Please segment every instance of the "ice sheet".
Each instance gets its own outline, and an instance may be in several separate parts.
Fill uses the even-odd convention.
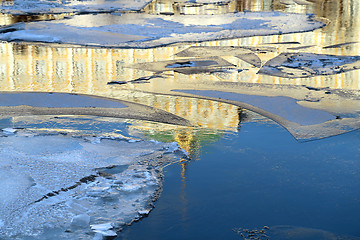
[[[258,73],[263,74],[281,77],[294,78],[304,78],[316,76],[321,75],[331,75],[354,70],[360,69],[360,56],[342,56],[321,54],[307,53],[281,53],[280,55],[272,59],[265,63]]]
[[[307,108],[297,104],[297,100],[287,97],[270,97],[254,95],[249,95],[236,93],[208,90],[175,90],[173,91],[192,94],[203,97],[213,98],[224,102],[233,104],[255,112],[267,117],[278,123],[287,129],[297,140],[306,141],[337,135],[355,130],[360,128],[360,121],[356,114],[354,117],[340,117],[326,111]]]
[[[0,138],[0,182],[1,186],[0,195],[0,239],[90,239],[116,233],[123,225],[141,217],[139,212],[152,210],[151,203],[161,186],[161,166],[169,163],[178,159],[174,152],[178,151],[179,147],[174,148],[174,144],[145,141],[128,141],[116,139],[99,138],[95,141],[91,141],[87,138],[56,135],[35,135],[22,133]]]
[[[330,120],[334,120],[336,117],[330,113],[320,110],[316,110],[304,107],[298,104],[297,105],[297,100],[289,97],[273,97],[250,95],[216,91],[183,90],[181,92],[196,94],[203,96],[208,96],[235,101],[242,102],[254,106],[283,118],[301,125],[310,125],[322,123]]]
[[[123,47],[148,48],[182,42],[194,42],[264,35],[282,34],[287,33],[310,31],[324,26],[324,24],[316,20],[310,15],[297,14],[274,12],[241,12],[235,13],[224,14],[220,16],[214,15],[197,15],[185,16],[179,15],[169,16],[132,13],[113,15],[78,15],[68,19],[39,22],[26,23],[25,25],[11,26],[12,30],[7,32],[7,28],[0,30],[0,39],[6,41],[35,41],[51,43],[66,43],[90,46]],[[102,18],[106,19],[106,21],[96,21]]]
[[[2,2],[2,6],[1,13],[20,14],[37,14],[71,12],[98,12],[119,11],[140,10],[147,4],[152,1],[148,0],[82,0],[72,0],[68,1],[64,0],[59,0],[55,1],[51,0],[14,0]]]

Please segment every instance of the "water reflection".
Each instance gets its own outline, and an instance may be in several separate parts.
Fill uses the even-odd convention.
[[[149,14],[219,14],[236,11],[265,11],[276,10],[288,12],[311,13],[330,20],[327,26],[314,32],[235,39],[193,44],[188,44],[148,49],[112,49],[38,46],[9,43],[0,43],[0,91],[25,91],[82,93],[120,99],[155,107],[188,119],[195,125],[205,128],[182,127],[144,122],[132,122],[130,129],[134,131],[141,131],[146,137],[162,141],[177,141],[183,149],[190,154],[191,159],[196,160],[200,158],[199,150],[208,143],[218,141],[223,135],[223,130],[240,131],[242,122],[252,119],[265,120],[260,116],[228,103],[191,97],[168,95],[172,89],[186,88],[193,89],[225,89],[225,83],[246,83],[249,88],[256,86],[252,93],[263,95],[291,95],[291,97],[309,93],[301,89],[295,93],[282,90],[274,94],[274,89],[280,85],[293,86],[306,86],[310,88],[325,88],[351,92],[360,90],[360,70],[355,70],[340,74],[307,78],[286,78],[262,75],[258,74],[259,66],[253,66],[240,58],[230,55],[222,57],[236,66],[236,71],[222,72],[210,74],[184,74],[174,71],[169,71],[162,77],[139,83],[130,81],[153,74],[145,69],[130,67],[135,64],[180,59],[176,54],[192,46],[229,46],[272,47],[273,51],[259,52],[257,55],[263,64],[284,52],[307,52],[311,53],[360,56],[360,43],[360,4],[358,0],[330,1],[312,1],[307,5],[291,4],[287,5],[278,0],[271,1],[259,0],[235,1],[219,4],[196,4],[159,0],[147,5],[143,10]],[[341,102],[324,95],[322,102],[312,108],[324,108],[328,110],[343,109],[351,105],[349,112],[360,111],[360,101]],[[49,20],[59,16],[48,15],[34,16],[19,16],[1,15],[0,25],[8,25],[16,22],[27,21]],[[183,160],[181,164],[183,219],[187,216],[186,178],[187,162]],[[56,120],[50,121],[58,130],[66,127],[67,123],[58,126]],[[120,85],[106,85],[112,81],[124,81],[129,83]],[[13,124],[19,127],[21,118],[14,118]],[[233,91],[248,91],[240,88],[227,88]],[[325,48],[323,47],[350,42],[352,43]],[[106,126],[108,122],[104,120]]]
[[[221,104],[217,102],[190,98],[166,96],[152,93],[167,93],[172,89],[187,87],[205,88],[214,83],[225,82],[273,85],[291,85],[344,90],[360,90],[359,70],[327,76],[319,76],[308,78],[284,78],[257,74],[260,68],[251,66],[246,62],[233,56],[222,56],[241,70],[224,73],[210,74],[193,74],[187,75],[171,71],[163,78],[152,79],[142,84],[130,83],[121,86],[105,85],[112,81],[129,81],[151,75],[148,71],[131,68],[131,65],[146,62],[155,62],[178,58],[175,54],[193,45],[179,45],[150,49],[118,49],[53,47],[0,43],[0,90],[5,91],[73,92],[97,95],[132,101],[152,106],[192,119],[193,123],[203,126],[219,129],[234,128],[239,124],[237,108],[229,104]],[[257,54],[263,63],[277,56],[283,52],[309,52],[323,54],[350,55],[360,55],[360,18],[356,17],[360,9],[358,1],[345,0],[341,1],[314,1],[307,5],[290,4],[286,6],[279,1],[232,1],[225,3],[211,5],[211,9],[220,9],[218,13],[226,11],[260,11],[279,10],[287,12],[309,13],[313,12],[318,16],[331,20],[325,28],[313,32],[281,35],[255,37],[199,43],[194,46],[270,46],[276,50]],[[162,0],[153,2],[144,8],[145,12],[153,14],[171,13],[176,14],[202,14],[204,10],[197,7],[209,8],[210,4],[188,4]],[[12,16],[16,21],[37,20],[37,16]],[[332,48],[323,47],[347,42],[357,42]],[[329,102],[330,108],[342,103],[334,102]],[[52,15],[41,15],[41,18],[52,18]],[[175,4],[180,4],[183,8],[177,8]],[[5,19],[10,15],[3,15],[1,19]],[[272,44],[287,42],[294,44]],[[265,89],[262,94],[267,94]]]
[[[239,8],[237,7],[238,1],[233,1],[212,3],[190,2],[192,1],[187,2],[167,0],[155,0],[143,8],[145,13],[152,14],[176,15],[195,15],[206,14],[204,15],[222,14],[236,11]]]

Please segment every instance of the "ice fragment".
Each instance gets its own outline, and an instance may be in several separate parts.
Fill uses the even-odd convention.
[[[1,130],[6,134],[13,134],[17,132],[17,130],[13,128],[5,128]]]
[[[82,214],[75,216],[71,221],[71,226],[74,227],[83,228],[87,228],[89,226],[90,220],[90,216],[86,214]]]

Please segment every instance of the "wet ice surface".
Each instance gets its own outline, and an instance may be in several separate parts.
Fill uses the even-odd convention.
[[[0,93],[0,106],[15,106],[26,105],[36,107],[53,108],[66,107],[70,107],[74,108],[79,107],[90,107],[113,108],[123,108],[127,106],[118,101],[110,99],[101,98],[92,96],[79,95],[75,94],[57,93],[33,93],[30,92],[26,93]]]
[[[287,97],[273,97],[250,95],[232,93],[216,91],[187,90],[181,90],[181,92],[190,93],[203,96],[209,96],[224,99],[243,102],[259,108],[266,111],[286,119],[289,121],[297,123],[301,125],[309,125],[322,123],[330,120],[334,120],[336,117],[328,112],[307,108],[297,104],[297,100]]]
[[[287,53],[280,53],[279,55],[263,64],[258,55],[260,53],[276,52],[277,48],[269,46],[250,47],[250,46],[235,47],[229,46],[198,46],[188,48],[176,54],[179,57],[197,57],[220,56],[234,56],[260,69],[257,74],[263,74],[280,77],[289,78],[305,78],[323,75],[332,75],[355,70],[360,69],[360,56],[326,55],[328,54],[317,54],[305,52]],[[288,50],[303,50],[315,45],[309,45],[307,46],[289,47]],[[356,43],[352,42],[323,47],[326,48],[336,48]]]
[[[0,117],[17,116],[46,115],[85,115],[111,117],[148,120],[159,122],[183,125],[190,125],[189,121],[185,119],[170,113],[147,106],[130,102],[96,96],[80,94],[58,93],[24,92],[17,93],[15,92],[2,92],[0,95]]]
[[[270,35],[282,33],[286,33],[310,31],[324,26],[324,24],[314,19],[312,15],[297,14],[276,12],[247,12],[245,13],[231,13],[220,15],[194,15],[188,16],[178,15],[170,16],[152,15],[135,13],[104,15],[80,15],[67,19],[42,22],[23,23],[0,29],[0,39],[6,41],[21,41],[55,43],[63,43],[90,46],[147,48],[182,42],[195,42],[222,39],[227,39],[260,35]],[[106,19],[105,23],[100,19]],[[299,22],[303,23],[301,25],[297,24]]]
[[[358,114],[341,116],[331,112],[317,109],[312,109],[298,104],[299,101],[293,98],[289,97],[276,96],[274,97],[251,95],[221,91],[209,90],[172,90],[175,92],[180,92],[192,94],[202,97],[208,97],[217,99],[220,101],[232,101],[229,102],[258,113],[271,119],[283,126],[298,140],[302,141],[306,141],[318,139],[341,134],[355,130],[360,128],[360,122]]]
[[[199,57],[222,56],[235,56],[241,59],[246,62],[251,64],[256,67],[261,67],[261,60],[256,54],[256,52],[272,52],[277,49],[270,47],[248,47],[218,46],[197,46],[195,47],[191,47],[177,53],[176,56],[181,57]]]
[[[298,101],[292,98],[286,97],[271,97],[241,94],[225,92],[216,91],[194,90],[181,90],[180,92],[190,93],[203,96],[213,97],[246,103],[281,117],[289,121],[294,122],[301,125],[309,125],[322,123],[328,121],[333,120],[337,117],[327,112],[304,107],[296,103]]]
[[[167,71],[173,71],[182,73],[187,74],[199,73],[204,72],[209,72],[225,67],[230,67],[235,66],[227,61],[221,58],[217,57],[210,57],[208,58],[197,58],[195,59],[191,58],[187,58],[176,60],[172,60],[152,62],[148,62],[135,64],[126,66],[129,68],[133,68],[159,73]]]
[[[46,238],[67,239],[102,239],[102,236],[113,236],[121,229],[123,225],[148,214],[152,207],[151,201],[156,200],[158,192],[161,188],[161,171],[163,165],[177,160],[179,158],[173,153],[179,150],[179,146],[175,143],[168,144],[148,141],[134,141],[108,138],[88,137],[71,137],[59,135],[38,135],[25,132],[11,133],[4,132],[5,136],[0,137],[0,145],[1,159],[0,163],[1,183],[2,187],[0,191],[0,232],[2,239],[42,239]]]

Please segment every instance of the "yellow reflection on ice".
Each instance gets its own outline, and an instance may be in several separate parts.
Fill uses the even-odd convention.
[[[325,18],[330,20],[327,26],[312,32],[269,36],[254,37],[208,42],[189,45],[177,45],[152,49],[118,49],[54,47],[0,43],[0,91],[34,91],[84,93],[132,101],[144,104],[165,110],[191,120],[195,124],[217,129],[235,128],[239,123],[237,107],[208,100],[160,95],[150,92],[161,92],[165,89],[175,89],[185,83],[192,84],[195,90],[198,86],[207,85],[216,82],[242,82],[252,84],[293,85],[305,85],[310,87],[355,90],[360,90],[360,74],[359,70],[334,75],[292,79],[268,76],[257,74],[259,68],[253,67],[239,59],[232,56],[223,57],[245,71],[233,72],[225,76],[214,74],[198,74],[186,75],[170,71],[164,78],[151,80],[144,84],[106,85],[112,81],[128,81],[146,76],[150,76],[154,73],[128,67],[133,63],[152,62],[176,59],[175,54],[193,45],[210,46],[274,46],[277,51],[259,55],[263,63],[283,52],[305,52],[342,55],[360,55],[360,2],[355,0],[331,1],[313,1],[308,5],[301,5],[295,4],[285,5],[277,1],[254,0],[230,1],[223,4],[204,5],[198,4],[195,8],[190,5],[176,3],[169,1],[161,0],[152,3],[145,7],[144,11],[153,14],[202,14],[206,11],[220,14],[226,12],[249,10],[254,11],[262,11],[279,10],[287,12],[307,13],[314,12],[316,16]],[[359,42],[340,47],[323,49],[324,46],[348,42]],[[2,16],[0,24],[4,25],[16,20]],[[289,50],[289,48],[299,46],[312,46],[301,50]],[[290,45],[285,44],[273,45],[265,44],[295,42],[301,43]]]

